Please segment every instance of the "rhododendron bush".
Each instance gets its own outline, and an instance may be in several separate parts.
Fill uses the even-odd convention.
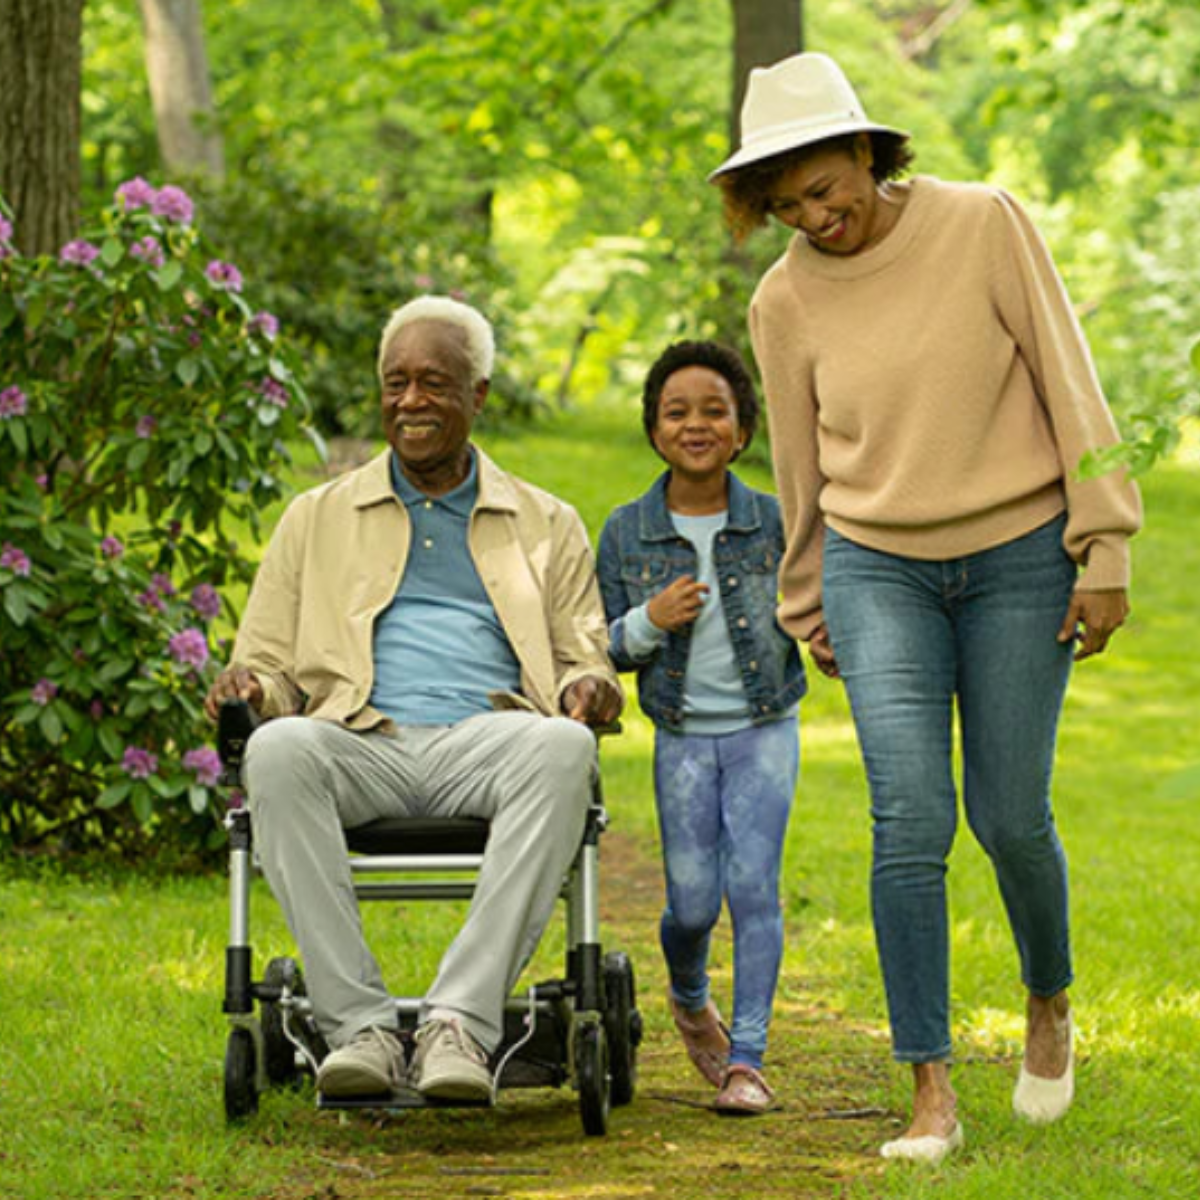
[[[249,549],[265,506],[280,497],[287,442],[306,429],[307,401],[274,315],[254,308],[244,271],[213,253],[196,227],[192,201],[182,189],[134,180],[122,185],[98,222],[51,256],[30,259],[15,252],[11,212],[0,209],[0,842],[18,848],[108,845],[133,850],[164,834],[192,846],[214,845],[222,835],[215,791],[219,769],[201,702],[221,651],[214,640],[231,585],[250,577]]]

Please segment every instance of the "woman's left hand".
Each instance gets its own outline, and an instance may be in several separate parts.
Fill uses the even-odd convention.
[[[1074,657],[1077,662],[1104,651],[1113,633],[1124,623],[1130,612],[1127,593],[1124,589],[1101,591],[1075,591],[1057,638],[1060,644],[1078,639],[1079,645]]]

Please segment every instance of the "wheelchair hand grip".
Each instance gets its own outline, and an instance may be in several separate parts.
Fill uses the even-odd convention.
[[[261,720],[245,700],[235,699],[223,701],[218,714],[217,746],[219,755],[227,775],[235,781],[239,775],[247,742]]]

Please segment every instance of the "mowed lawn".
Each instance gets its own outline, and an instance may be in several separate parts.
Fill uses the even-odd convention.
[[[220,1104],[225,1023],[220,1008],[227,906],[221,874],[174,878],[102,864],[0,861],[0,1025],[7,1040],[0,1075],[0,1198],[252,1198],[469,1197],[927,1196],[1030,1199],[1200,1196],[1200,838],[1195,811],[1200,795],[1200,669],[1192,626],[1199,565],[1200,468],[1169,465],[1144,482],[1149,526],[1135,544],[1134,618],[1106,656],[1077,670],[1063,724],[1055,807],[1072,869],[1079,1037],[1078,1103],[1063,1123],[1042,1131],[1017,1124],[1009,1106],[1020,1053],[1022,998],[1016,963],[988,865],[963,826],[951,867],[956,1080],[968,1147],[936,1172],[882,1164],[874,1150],[900,1127],[908,1099],[906,1074],[891,1064],[868,911],[869,830],[865,787],[840,686],[815,677],[802,714],[804,765],[785,860],[787,951],[768,1068],[783,1108],[763,1121],[727,1122],[711,1116],[667,1025],[655,927],[660,897],[650,782],[651,729],[631,704],[623,735],[604,746],[605,786],[614,829],[605,843],[604,910],[613,940],[634,955],[648,1028],[637,1101],[614,1114],[608,1139],[583,1139],[570,1093],[506,1094],[497,1113],[414,1113],[346,1120],[313,1111],[310,1092],[271,1094],[254,1120],[227,1129]],[[532,433],[484,435],[482,441],[501,463],[577,504],[595,537],[608,510],[644,489],[659,469],[629,404],[560,416]],[[369,934],[398,984],[410,990],[428,979],[459,912],[377,905],[368,913]],[[259,948],[266,955],[290,951],[288,936],[261,883],[254,889]],[[713,952],[718,993],[728,1006],[731,961],[724,927]],[[770,487],[763,458],[745,464],[748,482]],[[556,926],[536,967],[555,967]]]

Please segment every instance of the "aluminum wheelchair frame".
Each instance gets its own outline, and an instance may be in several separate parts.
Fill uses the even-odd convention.
[[[566,964],[563,978],[539,983],[508,999],[504,1036],[491,1062],[494,1075],[493,1102],[499,1088],[571,1085],[578,1093],[583,1130],[594,1137],[606,1134],[611,1106],[629,1104],[634,1097],[642,1019],[636,1007],[634,971],[628,956],[618,951],[603,953],[599,918],[599,839],[607,823],[598,776],[580,847],[569,870],[561,894],[566,910]],[[250,813],[245,807],[232,807],[228,815],[230,923],[226,960],[224,1008],[230,1026],[225,1055],[225,1111],[230,1122],[251,1115],[267,1088],[294,1084],[315,1071],[328,1050],[316,1026],[299,965],[291,958],[272,958],[260,980],[255,980],[250,932],[250,889],[255,871]],[[399,819],[379,820],[346,832],[359,901],[470,899],[489,831],[485,819]],[[227,786],[238,787],[243,753],[257,720],[244,702],[229,702],[221,708],[217,739]],[[320,1109],[448,1107],[405,1088],[383,1097],[317,1098]],[[394,996],[402,1040],[410,1051],[422,998]]]

